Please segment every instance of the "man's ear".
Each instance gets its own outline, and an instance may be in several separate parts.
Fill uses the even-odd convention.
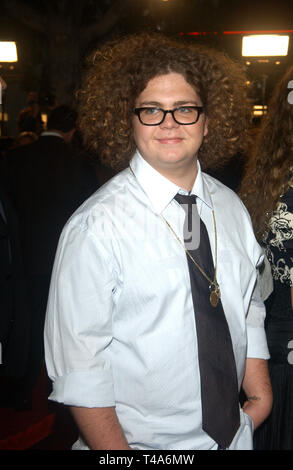
[[[206,136],[208,133],[208,118],[205,114],[204,132],[204,136]]]

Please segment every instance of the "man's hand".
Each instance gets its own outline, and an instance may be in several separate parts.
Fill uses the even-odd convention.
[[[255,429],[268,417],[271,411],[273,399],[270,379],[268,369],[267,361],[262,359],[248,358],[246,361],[246,369],[242,386],[248,400],[243,404],[243,411],[251,417],[253,421]]]

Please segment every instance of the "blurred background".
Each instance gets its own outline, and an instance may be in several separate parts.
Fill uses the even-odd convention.
[[[47,112],[57,103],[74,104],[74,91],[79,87],[81,75],[87,54],[97,45],[105,40],[138,31],[160,31],[174,35],[186,35],[191,41],[200,42],[225,51],[236,60],[242,63],[247,72],[247,84],[252,105],[252,111],[257,120],[266,110],[267,102],[273,86],[292,61],[293,49],[292,45],[293,31],[293,6],[291,0],[266,1],[202,0],[41,0],[2,0],[0,20],[0,74],[9,86],[3,94],[0,112],[1,136],[15,136],[17,132],[17,118],[19,111],[37,102],[45,126]],[[273,34],[288,42],[284,52],[270,50],[272,55],[267,56],[268,51],[260,51],[257,56],[242,55],[242,44],[244,36]],[[16,55],[10,57],[6,49],[8,41],[14,43]],[[262,41],[270,48],[268,40]]]

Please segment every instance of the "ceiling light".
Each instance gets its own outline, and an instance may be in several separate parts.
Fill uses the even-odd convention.
[[[12,41],[0,41],[0,62],[16,62],[18,61],[16,43]]]
[[[288,53],[289,39],[289,35],[266,34],[268,35],[255,35],[243,36],[242,41],[242,56],[249,57],[279,56],[286,56]]]

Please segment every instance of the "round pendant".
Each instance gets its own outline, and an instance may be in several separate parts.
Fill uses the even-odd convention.
[[[216,307],[219,301],[220,296],[218,290],[214,289],[216,290],[213,290],[210,294],[210,302],[213,307]]]

